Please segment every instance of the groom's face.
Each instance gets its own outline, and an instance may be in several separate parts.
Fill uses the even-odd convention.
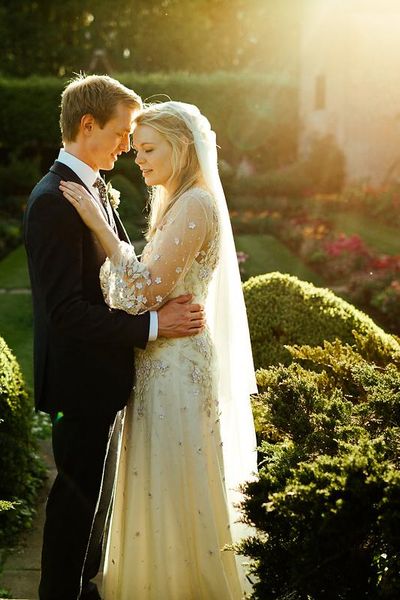
[[[120,103],[117,106],[112,118],[101,128],[97,122],[93,120],[90,132],[86,137],[86,147],[87,157],[86,161],[95,171],[100,170],[111,170],[118,157],[124,152],[128,152],[130,148],[130,134],[133,129],[133,123],[138,110],[125,104]]]

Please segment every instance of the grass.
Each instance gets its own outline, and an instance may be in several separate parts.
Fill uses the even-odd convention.
[[[358,234],[367,246],[381,254],[395,255],[400,254],[400,240],[398,232],[395,228],[382,224],[374,220],[369,217],[358,214],[346,212],[333,212],[326,215],[329,220],[333,223],[335,230],[349,235]]]
[[[30,288],[29,276],[25,251],[24,247],[20,246],[4,258],[0,264],[0,288],[6,289],[21,288]]]
[[[274,271],[285,273],[296,276],[300,279],[311,282],[318,286],[324,285],[322,279],[315,273],[311,270],[285,246],[279,241],[271,235],[262,235],[244,234],[235,236],[236,247],[237,251],[244,251],[249,257],[244,266],[245,272],[245,276],[249,277]]]

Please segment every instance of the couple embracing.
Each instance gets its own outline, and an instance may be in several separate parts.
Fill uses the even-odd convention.
[[[35,400],[37,409],[50,413],[57,476],[48,498],[43,544],[39,600],[240,600],[248,590],[243,563],[228,546],[248,533],[237,511],[240,484],[253,476],[256,469],[256,444],[249,395],[256,390],[247,321],[229,216],[218,172],[215,135],[206,119],[194,105],[171,101],[144,107],[138,95],[108,76],[80,76],[68,84],[62,95],[60,122],[64,147],[47,175],[37,184],[28,201],[24,230],[34,305]],[[111,170],[120,154],[129,150],[132,144],[136,154],[135,161],[151,191],[151,204],[145,249],[139,259],[110,200],[100,172]],[[93,581],[100,567],[103,545],[105,549],[102,597]]]

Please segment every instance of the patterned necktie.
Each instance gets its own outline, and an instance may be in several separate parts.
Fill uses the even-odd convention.
[[[116,233],[117,229],[110,204],[108,199],[106,186],[103,180],[99,177],[94,181],[93,187],[97,188],[98,190],[100,200],[104,208],[108,222]]]
[[[103,180],[99,177],[94,181],[93,187],[97,188],[98,190],[100,199],[107,213],[108,213],[108,202],[106,186]]]

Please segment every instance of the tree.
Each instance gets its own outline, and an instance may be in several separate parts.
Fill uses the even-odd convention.
[[[113,71],[118,72],[137,70],[146,72],[183,70],[193,72],[204,72],[241,69],[276,70],[292,73],[296,70],[296,61],[299,21],[303,0],[294,3],[289,0],[115,0],[111,4],[106,0],[54,0],[51,4],[44,0],[15,0],[11,3],[0,0],[0,49],[3,59],[1,67],[3,74],[21,77],[33,74],[65,76],[81,70],[88,71],[95,51],[101,49],[106,52],[108,61]]]

